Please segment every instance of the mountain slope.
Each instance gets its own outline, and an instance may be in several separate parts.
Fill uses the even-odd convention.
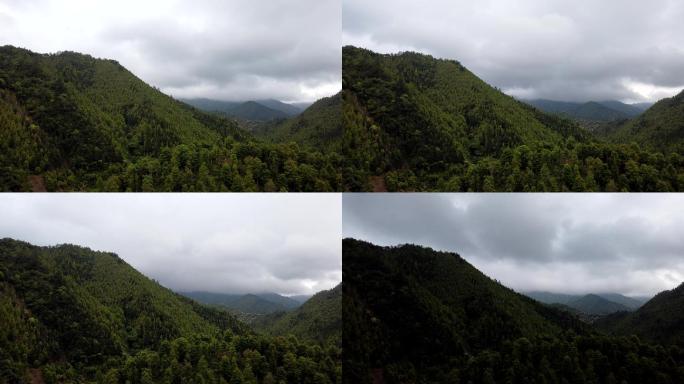
[[[567,303],[566,305],[572,308],[574,308],[584,313],[594,315],[605,315],[621,311],[627,311],[631,310],[627,306],[613,302],[595,294],[588,294]]]
[[[341,119],[342,99],[341,92],[336,95],[321,99],[317,101],[296,117],[258,128],[255,134],[276,142],[287,142],[292,141],[315,148],[339,149],[343,132]]]
[[[641,145],[668,152],[675,152],[682,153],[684,146],[684,90],[680,93],[672,98],[667,98],[659,101],[637,118],[627,122],[613,131],[608,138],[617,142],[635,142]]]
[[[546,113],[506,95],[478,78],[456,61],[438,59],[418,53],[378,54],[364,49],[348,46],[343,48],[343,115],[344,133],[342,154],[347,164],[346,189],[354,191],[593,191],[682,189],[673,174],[683,171],[679,159],[667,159],[673,167],[668,171],[654,159],[650,150],[600,142],[574,121]],[[643,167],[651,180],[647,182],[633,172]]]
[[[234,120],[201,111],[165,95],[136,77],[115,61],[99,59],[77,53],[39,54],[9,46],[0,46],[0,149],[10,149],[0,162],[0,190],[97,191],[219,191],[340,190],[339,157],[310,148],[300,148],[290,143],[276,144],[264,143],[238,127]]]
[[[344,382],[359,384],[382,383],[527,383],[643,382],[658,376],[664,382],[678,382],[684,379],[684,357],[679,350],[646,345],[635,338],[616,338],[596,333],[569,313],[544,305],[511,290],[484,275],[456,254],[438,251],[413,245],[382,247],[351,239],[344,239],[343,247]]]
[[[614,333],[624,335],[635,334],[644,339],[665,344],[677,344],[684,345],[684,283],[676,288],[668,291],[661,292],[634,312],[617,314],[605,318],[598,322],[598,326],[603,329]]]
[[[382,247],[346,238],[343,242],[344,320],[344,348],[349,357],[344,369],[346,374],[361,379],[371,367],[389,367],[409,360],[417,371],[448,363],[450,357],[475,354],[484,349],[501,347],[505,341],[523,337],[531,339],[545,335],[557,335],[567,328],[582,332],[585,326],[571,315],[546,306],[513,291],[488,278],[456,254],[435,251],[431,249],[410,245],[395,247]]]
[[[292,339],[276,338],[256,334],[225,311],[210,308],[174,293],[136,271],[114,254],[71,245],[40,247],[4,238],[0,243],[0,383],[272,383],[276,382],[335,383],[341,380],[340,350],[332,345],[325,349]]]
[[[258,329],[272,335],[283,335],[292,334],[301,339],[325,343],[341,344],[342,338],[342,288],[341,284],[330,290],[318,292],[298,308],[290,312],[277,314],[257,321],[254,325]]]

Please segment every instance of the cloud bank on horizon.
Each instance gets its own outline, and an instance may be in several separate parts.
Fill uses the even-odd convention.
[[[241,194],[8,194],[0,197],[0,238],[8,237],[44,246],[68,243],[84,246],[97,250],[113,252],[147,276],[176,291],[209,291],[223,293],[251,293],[274,292],[284,294],[309,294],[332,288],[341,281],[341,196],[334,194],[299,194],[293,195]]]
[[[518,291],[540,290],[563,293],[596,293],[615,292],[631,295],[652,295],[660,291],[673,288],[684,282],[684,238],[681,234],[684,223],[684,196],[679,194],[655,195],[611,194],[396,194],[384,195],[344,194],[343,199],[343,236],[365,240],[381,245],[394,245],[412,243],[457,253],[489,276]]]
[[[618,100],[628,102],[652,102],[675,95],[684,89],[684,25],[684,2],[673,0],[650,2],[638,0],[572,1],[550,0],[485,0],[476,2],[464,0],[431,0],[420,2],[405,0],[343,0],[343,44],[359,46],[384,53],[415,51],[431,54],[437,57],[458,60],[481,78],[512,96],[527,99],[544,98],[563,101]]]
[[[233,101],[273,98],[286,101],[313,101],[341,90],[341,0],[275,0],[263,1],[241,0],[197,0],[192,2],[176,0],[151,0],[147,1],[121,0],[115,2],[103,0],[0,0],[0,45],[13,45],[44,53],[75,51],[118,61],[142,79],[174,97],[185,98],[202,97]]]

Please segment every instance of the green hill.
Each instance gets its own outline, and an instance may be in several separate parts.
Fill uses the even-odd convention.
[[[635,142],[643,146],[667,152],[684,153],[684,91],[673,97],[661,100],[655,104],[636,119],[627,122],[611,132],[608,138],[614,141],[627,143]]]
[[[542,304],[509,289],[481,273],[458,255],[413,245],[382,247],[346,238],[343,242],[343,314],[344,382],[349,383],[480,383],[619,382],[623,380],[638,382],[657,376],[665,382],[676,382],[683,378],[684,356],[676,351],[670,353],[644,345],[637,340],[612,338],[593,332],[590,327],[571,314]]]
[[[542,112],[505,94],[481,80],[456,61],[440,59],[418,53],[380,54],[359,48],[348,46],[343,48],[343,120],[344,128],[343,151],[347,170],[345,188],[349,190],[402,191],[424,190],[439,191],[545,191],[678,190],[684,187],[677,178],[684,172],[680,156],[670,159],[658,154],[629,146],[602,143],[573,121]],[[672,167],[665,172],[664,163]]]
[[[276,314],[263,319],[259,319],[255,325],[257,329],[272,335],[294,335],[301,339],[324,343],[342,344],[342,288],[341,284],[330,290],[317,293],[298,308],[292,311]]]
[[[598,322],[599,327],[612,333],[624,335],[635,334],[644,339],[663,344],[675,344],[684,345],[684,283],[677,288],[667,291],[661,292],[634,312],[626,313],[619,313],[605,318]]]
[[[339,369],[329,360],[321,361],[321,354],[336,358],[337,352],[308,349],[295,340],[276,339],[257,336],[228,312],[206,307],[172,292],[136,271],[116,255],[71,245],[51,247],[38,247],[22,242],[5,239],[0,241],[0,336],[0,382],[14,383],[33,382],[39,377],[46,382],[112,383],[123,382],[218,382],[253,379],[262,382],[277,380],[297,383],[299,379],[314,383],[320,376],[333,383]],[[264,356],[274,359],[267,362]]]
[[[264,137],[275,142],[286,142],[293,141],[310,147],[340,150],[341,140],[343,131],[340,117],[342,108],[342,96],[340,92],[337,95],[321,99],[317,101],[300,114],[292,118],[276,123],[260,127],[255,131],[256,135]]]
[[[270,144],[261,142],[239,128],[235,121],[200,111],[176,100],[147,85],[115,61],[98,59],[77,53],[39,54],[9,46],[0,48],[0,147],[8,151],[0,163],[0,190],[25,190],[36,189],[29,180],[31,176],[48,190],[159,191],[191,191],[338,190],[340,177],[335,157],[291,144]]]

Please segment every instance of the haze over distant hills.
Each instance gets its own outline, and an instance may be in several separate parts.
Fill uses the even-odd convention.
[[[204,304],[215,305],[221,306],[236,311],[249,314],[267,314],[280,311],[287,311],[292,310],[300,306],[301,302],[291,298],[274,293],[250,294],[225,294],[206,292],[178,292],[181,294]]]

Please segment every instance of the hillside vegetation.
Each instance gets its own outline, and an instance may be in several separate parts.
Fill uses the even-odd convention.
[[[344,382],[351,383],[609,383],[654,381],[674,384],[684,379],[684,350],[679,347],[666,348],[645,344],[636,337],[612,337],[598,333],[570,313],[546,306],[511,290],[484,275],[456,254],[438,251],[413,245],[382,247],[351,239],[344,239],[343,244]]]
[[[299,307],[289,312],[283,312],[260,319],[254,324],[257,329],[272,335],[295,335],[297,338],[327,344],[341,345],[342,339],[342,284],[330,290],[317,293]]]
[[[337,155],[299,146],[295,143],[272,144],[261,142],[239,128],[235,121],[203,112],[171,98],[141,81],[115,61],[98,59],[72,52],[44,55],[9,46],[0,48],[0,148],[7,151],[0,162],[0,190],[35,190],[37,184],[48,190],[135,191],[328,191],[341,189],[340,160]]]
[[[663,191],[684,189],[684,159],[679,153],[665,154],[629,144],[618,145],[601,142],[573,121],[545,113],[506,95],[482,81],[456,61],[436,59],[431,56],[410,52],[393,55],[379,54],[364,49],[348,46],[343,48],[343,107],[345,175],[345,187],[350,190],[374,190],[405,191],[419,190],[464,191]]]
[[[295,337],[279,338],[258,335],[226,311],[206,307],[172,292],[136,271],[116,255],[71,245],[51,247],[37,247],[20,241],[0,239],[0,337],[0,383],[44,382],[49,383],[262,383],[292,382],[303,383],[335,383],[341,381],[340,350],[333,346],[324,347],[300,342]]]

